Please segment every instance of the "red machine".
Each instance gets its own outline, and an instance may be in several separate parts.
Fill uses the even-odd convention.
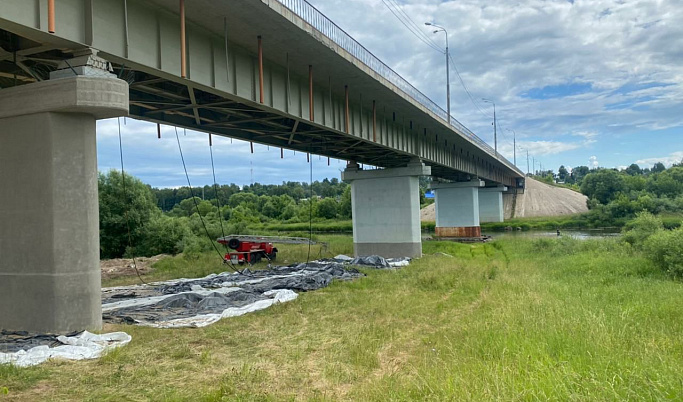
[[[246,236],[227,236],[217,240],[219,243],[227,245],[230,249],[236,250],[225,255],[225,260],[235,264],[245,264],[243,263],[254,264],[258,262],[263,258],[266,258],[270,261],[276,260],[277,248],[273,247],[273,243],[268,241],[266,237]]]

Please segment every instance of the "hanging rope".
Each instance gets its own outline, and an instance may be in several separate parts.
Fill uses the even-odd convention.
[[[216,200],[218,208],[218,216],[222,235],[225,239],[225,233],[222,221],[221,205],[218,193],[218,187],[216,179],[215,170],[214,160],[213,156],[212,145],[211,134],[209,134],[209,142],[211,161],[212,170],[213,178],[213,183]],[[229,251],[227,244],[224,244],[226,251]]]
[[[307,257],[306,266],[307,268],[310,261],[311,252],[312,234],[312,214],[313,192],[312,188],[313,176],[313,161],[310,157],[310,152],[308,153],[309,171],[309,233],[308,252]]]
[[[209,233],[204,220],[199,210],[198,205],[189,177],[183,155],[181,144],[179,139],[178,130],[175,126],[175,132],[178,146],[184,170],[188,185],[194,205],[201,222],[206,234],[210,241],[213,247],[223,262],[226,262],[224,255],[219,251]],[[242,273],[233,266],[233,268],[237,272],[241,274]]]
[[[120,156],[122,179],[123,198],[124,202],[125,208],[124,214],[126,223],[128,238],[128,245],[129,249],[133,250],[132,241],[132,237],[130,227],[128,205],[127,191],[125,181],[125,174],[123,157],[122,142],[121,125],[120,118],[121,117],[117,118],[118,124],[118,134],[119,140]],[[134,255],[132,255],[133,264],[136,274],[138,278],[142,284],[147,285],[147,283],[143,280],[139,271],[137,267],[137,263]]]

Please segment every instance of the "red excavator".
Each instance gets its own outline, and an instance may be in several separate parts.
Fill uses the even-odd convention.
[[[306,238],[290,237],[262,236],[240,235],[232,235],[220,238],[219,237],[218,242],[227,246],[235,251],[225,254],[225,261],[234,264],[242,264],[247,263],[251,265],[265,259],[272,261],[276,259],[278,249],[272,245],[275,243],[298,244],[314,244],[316,243]]]

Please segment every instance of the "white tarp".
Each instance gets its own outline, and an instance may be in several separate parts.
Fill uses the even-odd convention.
[[[12,364],[19,367],[26,367],[40,364],[53,358],[72,360],[97,359],[107,351],[127,344],[132,340],[131,336],[123,332],[119,332],[97,335],[85,331],[79,335],[74,337],[60,336],[57,338],[63,345],[51,348],[46,345],[35,347],[26,351],[22,350],[14,353],[4,353],[0,352],[0,364]]]
[[[198,327],[204,327],[212,324],[224,318],[237,317],[249,313],[265,309],[275,304],[294,300],[299,296],[294,292],[287,289],[281,290],[273,290],[265,292],[264,295],[273,297],[272,299],[260,300],[250,304],[240,307],[231,307],[224,310],[219,314],[206,314],[189,317],[151,323],[141,322],[140,325],[161,328]]]

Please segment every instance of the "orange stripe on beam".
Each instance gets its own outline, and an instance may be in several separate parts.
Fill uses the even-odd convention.
[[[310,120],[314,122],[314,106],[313,85],[313,66],[309,64],[309,110]]]
[[[48,32],[51,33],[55,33],[55,0],[48,0]]]
[[[349,120],[349,90],[348,85],[345,85],[345,132],[349,134]]]
[[[180,0],[180,23],[181,47],[180,51],[181,57],[181,78],[187,78],[186,53],[186,29],[185,6],[185,0]]]
[[[260,101],[262,105],[264,102],[264,82],[263,59],[263,55],[262,38],[259,34],[258,39],[258,59],[259,79]]]
[[[373,100],[373,112],[372,110],[373,115],[372,119],[373,131],[373,141],[376,142],[377,142],[376,135],[376,102],[377,101]]]

